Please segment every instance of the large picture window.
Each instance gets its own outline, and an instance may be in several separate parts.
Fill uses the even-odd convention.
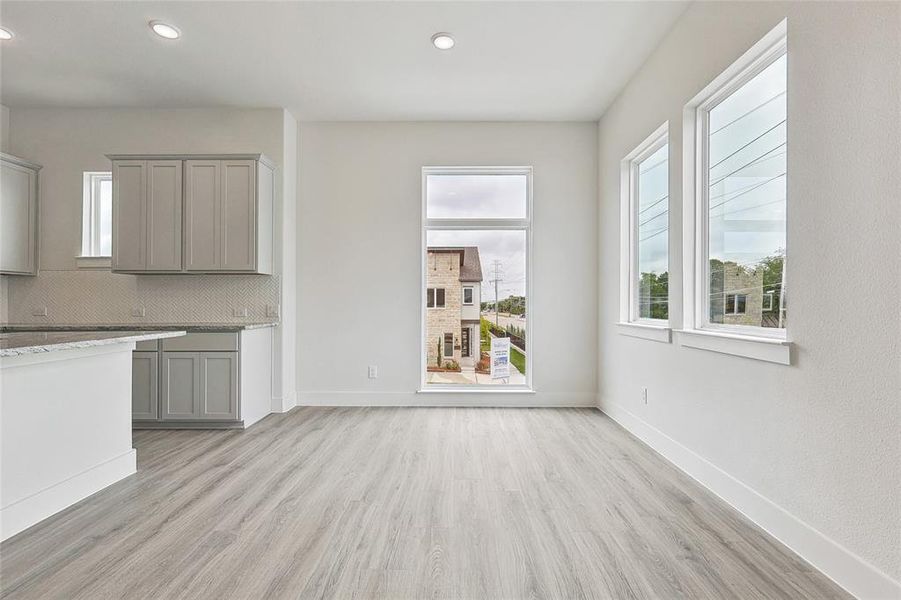
[[[692,332],[725,334],[714,343],[729,352],[787,364],[790,358],[785,334],[788,322],[786,272],[788,250],[786,241],[787,209],[787,62],[786,29],[784,21],[723,73],[686,107],[686,123],[693,123],[694,131],[686,131],[686,138],[693,150],[685,160],[685,216],[685,329],[691,340]],[[744,340],[743,350],[727,339]]]
[[[531,315],[527,314],[530,217],[531,168],[485,168],[425,167],[423,171],[423,280],[422,383],[424,389],[494,386],[527,388],[530,384],[529,335]],[[492,369],[491,341],[496,338],[509,338],[508,370]],[[432,310],[439,306],[438,289],[443,310]]]

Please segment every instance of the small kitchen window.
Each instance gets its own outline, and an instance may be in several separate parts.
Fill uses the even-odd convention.
[[[78,259],[78,266],[84,268],[108,268],[110,264],[112,237],[112,172],[85,172],[83,176],[82,239],[81,253]]]

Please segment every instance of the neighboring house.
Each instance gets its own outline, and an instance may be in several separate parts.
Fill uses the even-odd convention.
[[[761,271],[751,271],[731,261],[720,263],[711,263],[711,276],[710,289],[711,293],[710,322],[732,325],[762,325],[764,310],[772,311],[779,308],[773,306],[773,296],[765,297],[763,290],[763,276]]]
[[[443,364],[448,361],[468,362],[464,359],[478,359],[480,350],[480,311],[482,274],[478,247],[428,247],[427,252],[426,279],[426,345],[428,366],[436,366],[439,362]]]

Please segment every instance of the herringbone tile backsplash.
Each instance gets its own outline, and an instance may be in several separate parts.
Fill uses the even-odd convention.
[[[279,280],[277,276],[248,275],[180,275],[170,276],[113,274],[107,271],[41,271],[38,277],[5,277],[7,288],[5,317],[8,323],[184,323],[267,321],[267,306],[279,305]],[[247,308],[248,317],[233,317],[235,308]],[[132,310],[143,306],[146,314],[143,318],[132,316]],[[47,316],[34,316],[33,311],[42,307],[47,307]]]

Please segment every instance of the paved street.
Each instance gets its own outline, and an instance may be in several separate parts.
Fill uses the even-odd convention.
[[[505,327],[508,325],[513,325],[525,329],[527,321],[525,317],[521,317],[504,313],[499,313],[497,320],[497,322],[501,327]],[[483,312],[481,316],[492,323],[495,323],[495,314],[492,312]]]

